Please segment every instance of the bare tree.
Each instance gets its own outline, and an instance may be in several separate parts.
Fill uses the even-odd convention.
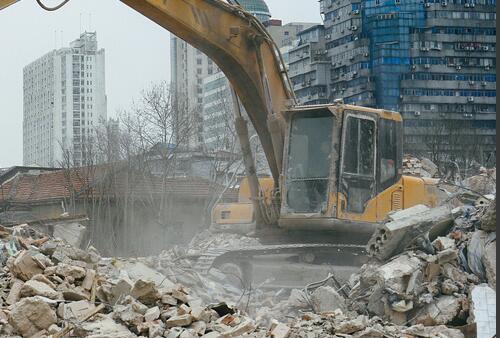
[[[459,166],[462,172],[461,174],[466,174],[471,167],[482,165],[485,159],[481,158],[485,149],[484,139],[476,127],[474,127],[472,121],[466,120],[441,119],[432,121],[426,136],[426,145],[432,159],[442,170],[448,166],[452,162]]]

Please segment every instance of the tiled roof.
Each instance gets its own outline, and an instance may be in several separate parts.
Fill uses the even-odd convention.
[[[118,195],[131,192],[135,197],[144,198],[166,192],[178,196],[204,198],[208,197],[216,190],[220,191],[221,187],[203,178],[169,178],[164,180],[160,177],[141,175],[126,175],[124,171],[112,174],[104,167],[91,172],[86,168],[80,168],[69,170],[61,170],[41,173],[36,175],[21,173],[0,185],[0,202],[23,203],[59,200],[71,197],[83,197],[88,194],[103,195]],[[234,200],[238,193],[231,190],[224,195],[224,200]]]

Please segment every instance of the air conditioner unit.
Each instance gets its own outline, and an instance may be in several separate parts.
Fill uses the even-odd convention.
[[[485,68],[485,69],[489,70],[490,69],[490,65],[486,65]]]
[[[469,85],[472,86],[475,84],[474,81],[469,81]]]
[[[425,63],[424,68],[428,69],[432,66],[430,64],[426,64]]]
[[[423,5],[427,8],[431,7],[431,4],[427,2],[428,3],[426,3]]]
[[[339,32],[344,33],[344,29],[343,29]]]
[[[447,7],[447,1],[442,1],[441,4],[441,6],[445,7],[446,5]]]
[[[421,116],[421,112],[419,111],[415,111],[414,114],[416,116]]]
[[[464,113],[463,116],[468,118],[472,118],[474,116],[472,114],[468,113]]]
[[[461,70],[461,66],[459,65],[457,65],[456,68],[456,70]]]
[[[484,81],[482,82],[481,83],[482,86],[486,86],[488,84]]]
[[[369,53],[365,53],[364,56],[367,57],[369,56]]]
[[[476,7],[475,6],[475,3],[471,3],[470,6],[472,8]]]
[[[358,10],[354,10],[353,13],[355,15],[357,15],[361,12]]]
[[[465,3],[465,7],[468,8],[470,7],[470,4],[469,3]]]
[[[353,77],[354,77],[358,75],[358,73],[359,72],[355,71],[352,73]]]
[[[324,37],[327,39],[331,39],[331,35],[329,34]]]
[[[412,65],[412,68],[411,66],[412,70],[416,70],[417,66],[416,65]]]
[[[481,48],[485,51],[488,51],[489,50],[489,46],[484,46]]]
[[[354,56],[350,56],[349,60],[354,60],[355,57]]]
[[[354,25],[354,26],[351,27],[351,30],[355,31],[359,28],[358,27]]]
[[[321,92],[319,93],[319,97],[325,97],[325,93]]]
[[[467,100],[469,102],[474,102],[474,97],[468,97]]]

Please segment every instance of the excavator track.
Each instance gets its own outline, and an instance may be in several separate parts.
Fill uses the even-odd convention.
[[[334,274],[341,280],[346,281],[348,277],[366,262],[368,258],[364,245],[350,244],[282,244],[278,245],[266,245],[246,247],[239,249],[210,249],[199,255],[189,257],[196,260],[194,268],[202,274],[208,274],[210,270],[215,267],[232,274],[237,274],[238,278],[254,284],[265,284],[269,287],[276,288],[291,288],[302,287],[306,284],[330,273]]]

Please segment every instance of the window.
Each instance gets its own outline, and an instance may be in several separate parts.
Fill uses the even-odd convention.
[[[301,115],[293,118],[291,126],[287,168],[287,204],[295,213],[318,213],[324,210],[326,206],[331,163],[332,132],[333,124],[333,117],[329,111],[319,111]]]
[[[399,160],[398,152],[400,145],[400,134],[401,126],[396,121],[381,119],[379,122],[379,130],[378,128],[379,138],[380,169],[380,187],[379,192],[381,192],[395,183],[399,178],[397,167]]]
[[[346,173],[359,175],[372,176],[374,171],[374,140],[375,124],[372,120],[349,117],[347,121],[345,144],[344,161],[344,172]]]
[[[356,117],[347,115],[347,119],[343,139],[343,150],[342,154],[343,166],[340,188],[347,199],[347,205],[341,202],[340,211],[347,209],[347,212],[352,212],[360,214],[364,212],[367,202],[375,196],[375,165],[374,161],[375,157],[375,121],[362,117]]]

